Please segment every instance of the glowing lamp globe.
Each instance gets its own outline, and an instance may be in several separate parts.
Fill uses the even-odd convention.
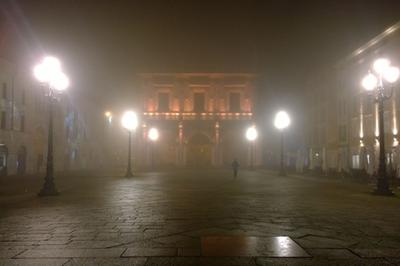
[[[290,125],[290,119],[288,113],[284,111],[280,111],[275,115],[274,125],[277,129],[282,130],[286,128]]]
[[[58,91],[63,91],[67,89],[70,83],[68,78],[65,74],[61,72],[58,72],[54,74],[50,81],[50,85],[52,89],[53,88]]]
[[[258,136],[258,133],[255,127],[253,126],[251,127],[249,127],[246,131],[246,136],[247,140],[252,141],[256,140]]]
[[[41,82],[50,82],[56,74],[57,75],[60,71],[61,73],[61,66],[60,62],[57,58],[49,56],[46,56],[42,61],[42,62],[34,67],[34,74],[35,78]]]
[[[376,76],[370,73],[363,78],[361,84],[364,88],[365,90],[370,91],[374,90],[376,87],[378,83]]]
[[[33,72],[36,79],[41,82],[49,82],[50,80],[50,75],[49,73],[43,64],[40,64],[35,66]]]
[[[57,72],[61,71],[61,64],[59,60],[59,59],[56,58],[51,56],[46,56],[43,60],[43,65],[44,65],[50,70]]]
[[[131,131],[135,130],[137,128],[138,124],[138,119],[136,113],[131,111],[126,111],[128,112],[125,112],[122,118],[121,122],[123,127],[128,130]]]
[[[159,137],[159,131],[155,128],[151,128],[148,133],[148,136],[151,141],[157,141]]]
[[[379,58],[373,63],[373,67],[374,71],[378,74],[383,75],[387,68],[389,68],[390,64],[390,61],[387,59],[383,58]]]
[[[396,67],[389,67],[384,71],[383,76],[387,82],[388,81],[389,83],[393,83],[397,81],[399,77],[400,73],[398,68]]]

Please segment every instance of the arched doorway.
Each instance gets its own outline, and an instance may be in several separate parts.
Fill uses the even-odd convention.
[[[7,176],[7,165],[8,149],[6,145],[2,144],[0,144],[0,176]]]
[[[198,134],[193,135],[190,139],[187,146],[187,165],[190,166],[199,167],[212,165],[211,164],[212,144],[209,138],[205,135],[201,133],[196,133]]]
[[[17,174],[20,175],[24,175],[26,171],[26,159],[27,155],[26,148],[25,146],[21,146],[18,151],[17,158]]]

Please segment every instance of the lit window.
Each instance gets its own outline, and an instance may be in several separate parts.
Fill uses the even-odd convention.
[[[204,112],[205,110],[205,97],[204,93],[194,93],[194,112]]]
[[[229,104],[230,112],[239,112],[241,111],[240,102],[240,93],[230,93],[229,98]]]
[[[168,112],[169,110],[169,93],[159,93],[158,96],[158,111],[161,112]]]
[[[352,158],[352,168],[355,169],[360,169],[360,156],[358,155],[353,155]]]

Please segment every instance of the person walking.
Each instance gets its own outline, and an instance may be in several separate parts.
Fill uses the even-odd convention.
[[[236,158],[235,158],[232,163],[232,166],[234,178],[236,178],[238,174],[238,169],[240,165],[239,164]]]

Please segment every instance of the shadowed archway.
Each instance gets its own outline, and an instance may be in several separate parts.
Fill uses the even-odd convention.
[[[187,165],[191,167],[198,167],[209,166],[211,165],[212,143],[206,135],[202,133],[195,133],[189,140],[187,147]]]

